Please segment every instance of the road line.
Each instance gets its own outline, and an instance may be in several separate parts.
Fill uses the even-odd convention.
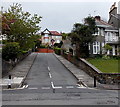
[[[49,73],[49,77],[52,78],[52,76],[50,72]]]
[[[48,65],[48,69],[50,72],[50,67]]]
[[[54,89],[62,88],[62,86],[56,86],[58,87],[54,87]]]
[[[30,89],[39,89],[35,87],[36,88],[27,88]]]
[[[25,88],[28,88],[28,85],[26,85]]]
[[[66,86],[66,88],[74,88],[74,86]]]
[[[42,89],[50,89],[50,87],[42,87]]]
[[[25,85],[21,88],[25,88],[26,86]]]
[[[62,86],[54,86],[53,82],[51,82],[52,88],[55,89],[62,88]]]
[[[52,88],[54,88],[54,86],[53,82],[51,82]]]

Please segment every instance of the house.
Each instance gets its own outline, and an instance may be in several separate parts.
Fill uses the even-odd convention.
[[[111,46],[112,48],[112,50],[108,50],[107,53],[109,55],[120,55],[119,52],[119,47],[120,49],[119,45],[120,31],[120,6],[119,8],[120,1],[118,4],[118,8],[117,10],[116,3],[115,3],[111,6],[109,14],[109,18],[108,22],[103,21],[100,16],[96,16],[95,19],[96,25],[98,29],[98,31],[93,35],[96,36],[95,42],[94,43],[89,45],[89,51],[92,57],[93,56],[97,54],[105,54],[105,49],[103,47],[107,44]]]
[[[110,55],[119,55],[119,51],[118,53],[119,47],[119,41],[118,43],[119,39],[119,30],[115,27],[108,23],[100,19],[102,18],[100,16],[96,16],[95,19],[96,24],[98,31],[93,34],[95,37],[95,41],[91,44],[89,46],[89,51],[92,57],[93,56],[99,54],[105,54],[105,49],[103,47],[107,44],[109,44],[112,48],[112,50],[107,50],[107,54]]]
[[[116,6],[116,3],[113,4],[110,9],[109,15],[109,19],[108,23],[113,25],[114,27],[119,28],[120,28],[120,6],[119,8],[120,3],[119,1],[118,5],[118,9]]]
[[[62,40],[62,34],[56,31],[51,31],[46,28],[42,33],[41,31],[42,39],[42,44],[48,44],[50,46],[54,45],[56,43],[60,43]]]

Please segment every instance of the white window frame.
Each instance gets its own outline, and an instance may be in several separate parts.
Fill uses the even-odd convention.
[[[93,43],[93,54],[100,54],[100,42],[96,41]]]

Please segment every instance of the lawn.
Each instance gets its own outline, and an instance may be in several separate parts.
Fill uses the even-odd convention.
[[[105,73],[118,73],[118,60],[116,59],[102,59],[98,58],[100,59],[87,59],[88,63],[89,62],[101,71]]]

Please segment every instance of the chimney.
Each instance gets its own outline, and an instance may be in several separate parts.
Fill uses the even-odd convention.
[[[101,18],[100,16],[99,16],[95,16],[95,20],[99,20],[100,22]]]

